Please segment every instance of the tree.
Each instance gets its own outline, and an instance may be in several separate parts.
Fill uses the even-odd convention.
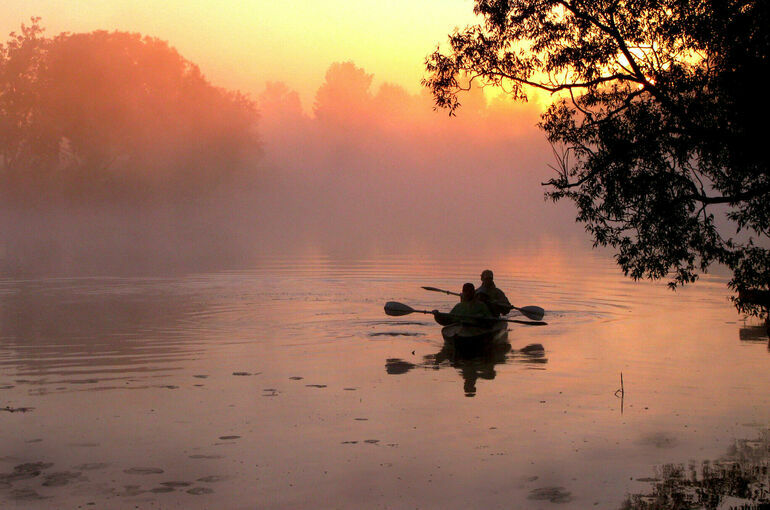
[[[325,80],[316,93],[314,105],[314,115],[320,120],[330,125],[345,126],[364,125],[372,118],[372,92],[370,91],[373,75],[366,73],[364,69],[357,67],[354,62],[334,62],[325,73]]]
[[[55,149],[48,146],[52,141],[41,132],[35,133],[35,119],[39,117],[36,107],[39,103],[38,89],[36,83],[39,72],[43,65],[43,56],[48,41],[42,37],[42,30],[38,24],[39,18],[33,18],[30,26],[22,24],[20,34],[12,33],[6,45],[0,44],[0,162],[6,182],[10,176],[16,176],[21,173],[18,169],[26,164],[49,164]]]
[[[134,33],[98,31],[78,34],[63,33],[53,38],[45,38],[37,17],[27,26],[23,25],[20,35],[12,34],[9,42],[0,48],[0,180],[0,190],[10,198],[28,198],[53,193],[79,197],[107,197],[116,195],[179,192],[201,192],[250,162],[257,149],[255,105],[242,94],[215,87],[206,80],[197,66],[185,59],[164,41]]]
[[[429,76],[422,82],[432,91],[436,104],[452,113],[460,106],[458,93],[478,82],[500,86],[516,100],[525,100],[532,88],[548,92],[556,97],[539,122],[557,153],[557,176],[545,183],[547,196],[555,201],[565,198],[575,201],[578,215],[597,246],[611,246],[624,273],[634,278],[668,279],[672,287],[692,282],[713,263],[723,263],[732,270],[731,289],[770,288],[770,252],[767,248],[770,229],[770,178],[764,144],[769,100],[762,87],[768,75],[770,7],[764,0],[476,0],[474,9],[484,22],[452,33],[447,54],[438,49],[425,60]],[[766,315],[768,311],[737,297],[736,306],[749,313]]]

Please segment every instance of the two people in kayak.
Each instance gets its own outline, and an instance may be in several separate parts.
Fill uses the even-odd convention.
[[[483,319],[497,318],[510,312],[513,308],[503,291],[496,287],[493,278],[493,274],[491,270],[487,269],[481,273],[481,285],[477,290],[472,283],[466,283],[463,285],[460,302],[451,310],[450,314],[453,315],[473,318],[477,317]],[[434,311],[434,315],[438,314],[438,311]]]

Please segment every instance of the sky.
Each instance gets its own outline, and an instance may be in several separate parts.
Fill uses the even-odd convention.
[[[340,0],[241,1],[151,0],[4,0],[0,6],[0,33],[5,37],[33,16],[40,16],[48,36],[64,32],[86,32],[99,29],[138,32],[168,41],[186,58],[198,64],[204,73],[214,84],[255,94],[262,90],[267,82],[284,82],[299,93],[304,108],[311,111],[314,94],[323,81],[326,70],[334,62],[352,61],[374,75],[374,86],[387,82],[402,86],[410,93],[419,92],[425,57],[455,29],[475,23],[472,0],[392,0],[387,2],[368,0],[352,2]]]

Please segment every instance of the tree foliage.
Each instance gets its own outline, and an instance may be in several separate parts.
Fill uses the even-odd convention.
[[[761,0],[476,0],[474,9],[484,22],[451,34],[449,52],[436,51],[425,61],[429,76],[423,83],[432,91],[437,105],[453,112],[460,106],[458,93],[478,81],[503,87],[514,99],[525,100],[533,87],[555,95],[540,124],[557,153],[557,176],[546,183],[548,198],[573,200],[578,210],[577,220],[584,223],[596,245],[612,246],[621,269],[633,278],[669,278],[672,287],[693,281],[714,262],[727,265],[733,272],[732,289],[767,288],[770,281],[770,252],[766,249],[770,227],[770,178],[764,144],[769,99],[762,86],[768,74],[770,6]],[[746,312],[761,313],[761,308],[737,301]]]
[[[163,41],[133,33],[100,31],[76,34],[63,33],[53,38],[45,38],[37,17],[25,25],[0,48],[0,190],[7,200],[38,198],[52,195],[101,197],[152,192],[197,191],[208,188],[247,163],[257,150],[256,111],[252,102],[242,94],[211,86],[196,66]]]

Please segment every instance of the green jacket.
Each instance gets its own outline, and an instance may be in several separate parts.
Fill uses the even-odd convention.
[[[467,317],[467,319],[459,319],[458,322],[473,322],[473,317],[482,318],[494,318],[488,307],[484,303],[474,300],[469,302],[461,302],[454,306],[450,313],[450,314]]]

